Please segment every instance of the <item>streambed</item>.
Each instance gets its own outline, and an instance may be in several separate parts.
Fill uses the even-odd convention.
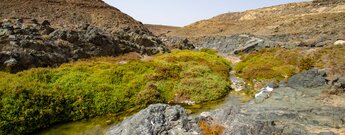
[[[127,116],[129,116],[135,112],[131,112],[130,114],[125,114],[114,116],[105,116],[88,119],[72,122],[62,123],[43,130],[36,133],[34,134],[43,135],[101,135],[105,134],[108,128],[110,128],[110,125],[120,122]],[[206,103],[191,105],[180,105],[183,106],[187,111],[187,112],[193,115],[197,115],[205,111],[213,110],[214,109],[221,108],[226,105],[233,104],[242,104],[250,100],[251,98],[243,94],[239,94],[238,92],[232,92],[222,99],[219,100]]]

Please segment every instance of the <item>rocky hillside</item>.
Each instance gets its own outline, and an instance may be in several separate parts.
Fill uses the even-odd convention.
[[[275,6],[241,12],[227,13],[217,16],[208,20],[203,20],[168,33],[167,36],[174,37],[188,37],[198,47],[214,48],[226,54],[234,52],[239,47],[234,47],[240,44],[240,48],[255,48],[252,43],[255,42],[262,45],[258,48],[275,47],[293,48],[298,47],[319,47],[329,45],[340,39],[344,39],[345,35],[344,31],[341,30],[345,28],[344,21],[345,23],[345,2],[342,0],[318,0],[314,1],[302,2]],[[229,45],[233,49],[229,49]]]
[[[110,6],[101,0],[28,0],[1,0],[0,5],[0,19],[15,18],[35,18],[39,21],[50,20],[52,25],[55,27],[63,27],[74,28],[82,23],[87,23],[99,27],[104,28],[112,32],[123,31],[133,31],[139,33],[141,32],[148,33],[148,30],[139,22],[138,22],[131,17],[123,13],[119,10],[115,8]]]
[[[64,63],[80,59],[101,56],[116,56],[130,52],[137,52],[141,54],[150,55],[168,51],[162,42],[156,37],[141,23],[137,21],[115,8],[108,5],[101,0],[32,0],[28,1],[18,0],[2,0],[0,3],[0,35],[0,71],[16,72],[35,67],[54,67]]]
[[[133,52],[137,52],[142,54],[151,55],[161,52],[168,51],[161,44],[159,40],[143,35],[132,33],[126,33],[110,34],[98,27],[87,25],[86,24],[73,30],[51,27],[49,21],[45,21],[41,23],[34,19],[30,20],[19,19],[15,20],[5,20],[0,23],[0,71],[16,72],[35,67],[54,67],[67,62],[85,58],[104,56],[117,56],[126,53]]]
[[[257,35],[283,35],[290,34],[294,35],[298,34],[302,36],[306,34],[310,36],[329,34],[339,37],[344,36],[343,32],[338,30],[344,28],[344,22],[345,3],[340,0],[334,0],[322,1],[309,2],[293,3],[282,5],[264,8],[242,12],[228,13],[217,16],[208,20],[205,20],[194,23],[183,28],[172,32],[168,35],[185,36],[199,36],[222,35],[230,35],[242,33],[249,33]]]

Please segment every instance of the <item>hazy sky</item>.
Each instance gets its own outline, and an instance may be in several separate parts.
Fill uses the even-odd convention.
[[[109,4],[119,9],[123,12],[133,17],[137,20],[147,24],[159,24],[177,26],[184,26],[197,21],[210,18],[223,13],[241,11],[258,8],[288,3],[293,2],[298,2],[306,0],[104,0]]]

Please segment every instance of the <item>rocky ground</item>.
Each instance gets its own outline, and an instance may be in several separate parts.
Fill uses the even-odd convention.
[[[16,19],[10,20],[6,19],[0,23],[0,70],[12,72],[16,72],[35,67],[55,67],[63,63],[80,59],[101,56],[116,56],[130,52],[137,52],[146,55],[152,55],[161,52],[169,51],[165,46],[164,47],[161,41],[146,35],[140,35],[133,33],[124,32],[115,34],[111,34],[97,27],[87,24],[80,25],[78,29],[74,30],[59,28],[55,28],[51,26],[49,21],[38,22],[36,19]]]
[[[316,1],[311,1],[296,3],[292,3],[270,7],[263,8],[242,12],[226,13],[207,20],[200,21],[181,28],[173,29],[168,33],[164,35],[173,38],[188,38],[191,43],[198,48],[212,48],[216,49],[222,53],[229,54],[241,52],[241,51],[248,52],[248,50],[256,50],[260,48],[275,47],[291,48],[302,47],[321,47],[331,45],[338,40],[344,40],[345,33],[342,31],[345,25],[343,24],[344,20],[345,4],[343,0],[328,0],[330,1],[314,0]],[[158,25],[156,29],[151,28],[155,33],[159,33],[158,27],[159,28],[163,27]]]
[[[343,30],[345,26],[345,0],[318,0],[282,5],[235,13],[228,13],[181,28],[153,25],[144,25],[118,10],[108,5],[101,0],[1,0],[0,6],[0,71],[15,73],[37,67],[55,67],[68,62],[95,57],[110,56],[117,56],[134,51],[142,55],[151,55],[176,49],[201,50],[205,48],[215,49],[234,64],[240,60],[238,54],[247,53],[260,50],[264,48],[315,48],[320,48],[335,45],[345,45],[345,34]],[[195,116],[190,115],[180,106],[171,106],[163,104],[152,105],[118,124],[112,126],[108,131],[108,135],[123,134],[127,135],[138,134],[163,134],[172,135],[179,134],[183,135],[198,134],[260,135],[275,134],[301,134],[322,135],[345,134],[345,79],[339,71],[345,71],[343,62],[334,60],[326,64],[338,68],[332,76],[322,70],[312,69],[294,76],[287,81],[279,84],[271,83],[260,90],[250,102],[244,104],[229,102],[215,110],[204,112]],[[245,90],[245,80],[237,77],[235,73],[231,71],[230,78],[234,83],[231,87],[237,91]],[[160,74],[174,77],[177,73],[172,65],[163,66],[159,68]],[[198,67],[186,73],[186,86],[191,86],[194,91],[199,85],[190,85],[189,75],[194,76],[204,71]],[[193,58],[188,56],[175,60],[168,56],[166,61],[173,62],[181,60],[181,64]],[[342,54],[325,57],[336,56],[339,60],[344,58]],[[14,94],[19,88],[26,89],[21,87],[13,87]],[[143,97],[142,103],[152,97]],[[215,82],[218,86],[225,79]],[[222,70],[214,64],[215,70]],[[310,52],[316,49],[305,49]],[[202,59],[196,62],[204,63]],[[206,79],[205,75],[199,78]],[[156,86],[151,89],[158,90]],[[162,79],[156,77],[157,81]],[[0,96],[5,94],[0,92]],[[128,62],[124,61],[124,65]],[[192,63],[196,65],[200,63]]]
[[[224,107],[211,111],[202,113],[195,117],[190,116],[188,117],[183,108],[179,106],[157,105],[153,105],[133,116],[124,120],[121,124],[115,125],[108,131],[107,135],[118,134],[139,134],[143,133],[148,134],[208,134],[210,129],[214,133],[219,133],[229,135],[249,135],[288,134],[298,135],[302,134],[321,135],[328,135],[345,134],[345,105],[344,86],[345,82],[341,81],[337,81],[338,94],[329,94],[331,86],[335,87],[332,81],[327,80],[324,72],[315,69],[299,74],[291,78],[288,83],[282,83],[279,88],[275,88],[272,92],[260,95],[251,101],[243,105],[236,104],[228,102]],[[205,122],[207,123],[205,128]]]

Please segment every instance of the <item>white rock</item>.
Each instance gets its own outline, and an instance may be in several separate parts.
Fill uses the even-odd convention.
[[[266,87],[266,91],[271,92],[274,90],[274,89],[270,87]]]
[[[260,91],[259,93],[255,94],[255,98],[259,97],[262,93],[263,94],[264,91]]]
[[[335,42],[334,45],[345,45],[345,41],[343,40],[339,40]]]

